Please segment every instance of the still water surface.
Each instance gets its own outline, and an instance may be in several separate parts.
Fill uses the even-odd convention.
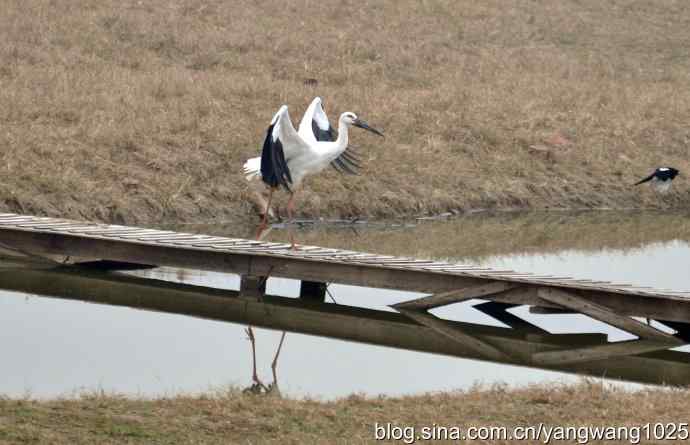
[[[251,383],[250,347],[244,332],[244,326],[140,310],[53,299],[0,291],[0,346],[3,358],[0,370],[0,395],[47,397],[97,390],[147,396],[202,392],[230,385],[244,387]],[[690,289],[690,224],[684,214],[599,212],[578,214],[542,213],[468,216],[446,221],[426,221],[415,224],[319,225],[297,231],[298,242],[385,253],[443,259],[520,271],[623,282],[682,290]],[[578,377],[558,373],[427,354],[288,333],[281,357],[279,373],[280,388],[286,395],[332,398],[354,393],[394,395],[465,388],[477,383],[506,383],[514,385],[548,381],[573,381]],[[520,307],[513,312],[555,333],[578,332],[607,332],[612,340],[626,339],[628,335],[580,315],[535,315]],[[329,288],[336,300],[345,304],[380,309],[419,294],[333,285]],[[237,276],[218,273],[162,268],[131,273],[141,276],[236,290],[240,285]],[[270,363],[281,333],[257,328],[258,360],[262,379],[270,381]],[[436,310],[435,314],[451,319],[497,325],[501,324],[470,308],[470,302]],[[270,279],[268,293],[296,297],[299,283],[290,280]],[[250,236],[251,227],[243,233],[232,232],[233,227],[216,226],[184,226],[181,230],[224,235]],[[269,240],[285,240],[285,230],[272,230]]]

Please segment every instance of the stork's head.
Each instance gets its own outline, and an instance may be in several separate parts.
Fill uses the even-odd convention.
[[[384,135],[378,130],[369,126],[366,122],[358,118],[357,115],[351,112],[346,112],[341,115],[340,120],[345,124],[349,126],[352,125],[372,132],[378,135],[383,137]]]

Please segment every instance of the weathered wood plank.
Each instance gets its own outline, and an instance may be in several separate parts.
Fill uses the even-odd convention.
[[[633,334],[643,339],[654,340],[668,344],[675,345],[683,344],[683,341],[675,337],[629,317],[616,314],[611,309],[562,290],[554,288],[542,288],[538,288],[538,296],[542,299],[579,312],[618,328]]]
[[[535,314],[576,314],[580,313],[576,310],[563,308],[564,307],[554,308],[556,307],[533,306],[529,306],[529,312]]]
[[[231,249],[242,248],[260,244],[262,243],[259,241],[247,241],[244,240],[240,241],[225,241],[209,243],[202,246],[207,247],[215,249]]]
[[[415,310],[410,310],[402,308],[395,308],[402,314],[416,321],[465,346],[479,354],[484,358],[496,361],[510,361],[508,355],[485,340],[479,338],[466,331],[451,325],[445,320],[440,319],[428,313]]]
[[[410,309],[425,310],[477,298],[485,297],[519,287],[520,285],[514,283],[502,281],[488,282],[480,285],[444,292],[413,300],[395,304],[392,307],[396,309]]]
[[[151,242],[156,241],[182,240],[205,239],[200,237],[199,235],[190,234],[174,233],[163,233],[149,232],[145,232],[140,234],[130,234],[126,235],[127,238],[131,237],[135,237],[141,241]]]
[[[542,352],[534,354],[532,358],[535,363],[542,365],[560,365],[594,361],[598,360],[611,359],[617,357],[626,356],[668,349],[673,347],[666,342],[662,343],[648,340],[630,340],[628,341],[620,341],[607,344],[575,349],[550,351]]]
[[[547,331],[511,313],[507,312],[507,310],[519,305],[500,303],[493,301],[483,302],[472,307],[473,308],[503,323],[513,329],[528,333],[539,334],[547,334]]]
[[[80,235],[82,234],[89,237],[110,237],[119,234],[136,232],[140,229],[134,228],[130,228],[122,226],[118,227],[111,226],[111,227],[106,226],[104,227],[98,227],[88,228],[81,231]],[[78,235],[74,233],[70,233],[73,235]]]
[[[589,301],[595,301],[610,308],[619,315],[644,317],[659,319],[666,319],[681,322],[690,322],[690,302],[685,298],[660,298],[654,295],[634,296],[603,292],[597,290],[579,289],[578,294]],[[537,286],[527,286],[497,294],[492,297],[493,301],[506,303],[527,305],[560,310],[564,310],[563,306],[539,298],[537,294]]]
[[[210,247],[214,243],[224,239],[216,237],[210,237],[208,238],[200,238],[185,240],[175,240],[173,244],[180,245],[193,245],[199,247]],[[161,240],[160,239],[161,243],[164,243],[168,240]]]
[[[28,221],[30,222],[15,223],[19,227],[26,228],[30,228],[40,230],[51,229],[62,229],[66,227],[73,226],[73,222],[69,222],[67,221],[63,222],[45,221]]]
[[[220,246],[207,245],[209,238],[205,235],[185,234],[116,225],[90,224],[60,219],[5,214],[1,217],[0,240],[12,248],[31,253],[34,245],[39,245],[37,254],[106,259],[120,261],[226,271],[242,274],[250,270],[258,274],[273,270],[272,275],[292,278],[437,293],[444,292],[497,279],[520,283],[539,283],[540,277],[506,271],[498,271],[432,261],[367,254],[308,246],[300,246],[298,251],[287,251],[282,245],[220,238]],[[663,292],[622,285],[552,277],[541,277],[544,285],[578,289],[577,294],[588,301],[592,301],[610,308],[618,315],[633,315],[682,322],[690,322],[690,295],[672,291]],[[546,301],[533,294],[508,291],[494,295],[494,301],[562,308],[559,304]],[[146,239],[167,234],[179,241],[155,243]],[[22,223],[49,228],[44,231],[18,227]],[[54,232],[51,237],[37,238],[48,232]],[[84,227],[79,231],[69,231],[76,227]]]
[[[174,246],[142,244],[131,241],[114,240],[96,237],[90,238],[68,235],[39,232],[0,230],[0,241],[10,246],[20,245],[27,251],[113,260],[125,262],[228,272],[263,276],[267,275],[304,280],[345,284],[415,291],[438,292],[479,284],[484,281],[473,278],[441,275],[430,281],[428,274],[424,272],[370,267],[362,265],[321,261],[291,256],[280,257],[264,254],[234,252],[189,246]]]
[[[26,216],[21,216],[15,215],[13,216],[3,216],[0,220],[0,224],[5,225],[13,225],[19,223],[17,222],[26,221],[34,221],[36,217]]]

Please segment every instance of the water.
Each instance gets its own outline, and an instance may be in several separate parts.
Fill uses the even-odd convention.
[[[146,396],[155,396],[202,392],[231,385],[243,387],[251,383],[250,350],[243,326],[175,315],[32,296],[0,290],[0,346],[3,358],[0,383],[0,394],[11,396],[53,397],[98,390]],[[453,260],[505,269],[615,281],[677,289],[689,289],[690,227],[684,214],[606,212],[578,214],[524,214],[478,215],[447,221],[424,222],[419,224],[333,226],[321,225],[297,232],[299,242],[394,254]],[[535,382],[572,381],[578,377],[558,373],[427,354],[288,333],[280,361],[279,374],[281,390],[288,395],[333,398],[355,393],[393,395],[466,388],[477,383],[521,385]],[[607,332],[612,340],[626,339],[628,335],[580,315],[533,315],[521,307],[513,312],[553,332]],[[329,288],[336,300],[345,304],[379,309],[420,294],[334,285]],[[132,273],[135,275],[237,290],[240,281],[234,275],[162,268]],[[270,364],[281,333],[257,328],[259,374],[266,382],[270,381]],[[435,314],[451,319],[501,325],[469,307],[470,302],[437,309]],[[296,297],[298,282],[274,278],[268,282],[268,293]],[[182,230],[250,236],[222,226],[184,227]],[[282,240],[286,235],[285,230],[273,230],[270,240]]]

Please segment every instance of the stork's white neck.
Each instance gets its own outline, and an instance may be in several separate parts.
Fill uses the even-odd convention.
[[[349,140],[348,135],[349,125],[344,122],[343,119],[339,119],[338,130],[338,136],[335,142],[336,148],[338,155],[343,152],[347,148]]]

